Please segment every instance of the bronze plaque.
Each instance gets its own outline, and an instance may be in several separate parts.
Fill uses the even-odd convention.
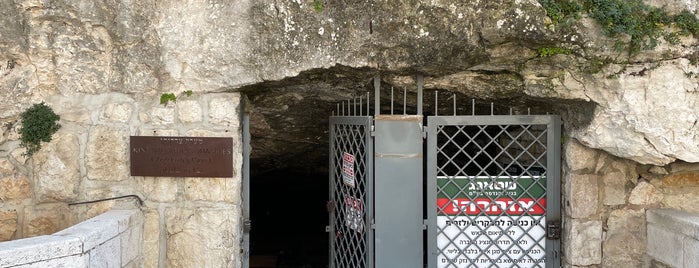
[[[197,137],[164,137],[142,136],[130,136],[130,158],[131,176],[183,177],[233,177],[233,172],[233,138]]]

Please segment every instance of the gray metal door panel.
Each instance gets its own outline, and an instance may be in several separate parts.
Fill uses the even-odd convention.
[[[371,126],[374,119],[370,116],[332,116],[330,120],[330,146],[329,195],[330,199],[329,206],[330,213],[329,226],[330,245],[329,249],[330,267],[341,268],[350,268],[373,267],[374,245],[371,223],[373,219],[374,196],[373,191],[374,184],[373,173],[373,144],[371,134]]]
[[[560,220],[560,119],[556,116],[437,116],[428,118],[427,149],[428,267],[560,267],[559,249],[560,243],[553,229],[560,227],[552,223]]]

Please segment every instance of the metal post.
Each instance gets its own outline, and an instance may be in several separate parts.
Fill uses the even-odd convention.
[[[375,115],[379,115],[380,113],[380,75],[376,75],[374,78],[375,101],[375,104],[374,109],[375,109],[374,113]]]
[[[417,115],[422,115],[423,113],[423,87],[424,79],[423,75],[417,75]]]

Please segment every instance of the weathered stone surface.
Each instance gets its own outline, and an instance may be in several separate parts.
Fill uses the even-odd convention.
[[[663,199],[663,193],[651,184],[644,181],[642,181],[632,190],[629,196],[629,203],[635,205],[650,205],[655,204],[659,202]]]
[[[192,201],[209,201],[230,202],[234,204],[238,204],[240,200],[240,181],[232,178],[185,178],[185,199]]]
[[[23,237],[31,237],[52,234],[69,226],[77,222],[70,222],[70,212],[69,214],[67,205],[59,203],[55,203],[53,204],[44,204],[26,208],[24,210]]]
[[[156,202],[171,202],[175,201],[179,192],[178,189],[178,182],[182,178],[146,177],[135,177],[136,184],[141,193],[141,196],[146,200]]]
[[[625,174],[621,172],[615,171],[603,175],[602,178],[604,185],[604,196],[603,203],[606,205],[616,205],[625,204],[627,195],[626,185],[627,179]]]
[[[126,129],[104,126],[95,126],[91,131],[88,141],[86,153],[87,163],[87,172],[88,178],[93,180],[114,181],[121,181],[129,178],[128,157],[128,140],[129,134]]]
[[[0,201],[7,202],[25,199],[30,197],[31,191],[31,186],[28,180],[22,173],[15,169],[13,165],[6,159],[0,157]]]
[[[646,231],[645,210],[639,210],[623,209],[612,211],[607,221],[607,230],[606,237],[602,245],[604,258],[602,263],[604,267],[643,267],[643,257],[645,253],[646,237]]]
[[[128,122],[131,118],[133,108],[132,104],[126,103],[108,103],[103,109],[100,115],[100,120],[102,121],[111,122],[124,123]]]
[[[239,259],[230,253],[239,252],[239,238],[236,231],[238,227],[238,210],[233,207],[229,207],[225,209],[215,208],[199,208],[195,209],[171,208],[166,210],[167,254],[167,267],[235,267],[239,265]]]
[[[663,186],[672,187],[694,187],[699,186],[699,172],[683,172],[679,173],[671,174],[662,179]]]
[[[569,169],[573,172],[594,172],[595,167],[599,153],[592,149],[588,148],[581,144],[575,139],[568,139],[564,146],[565,162]]]
[[[173,123],[174,123],[175,113],[175,112],[174,108],[162,107],[156,107],[152,109],[151,115],[150,117],[153,123],[157,125],[169,125]]]
[[[694,193],[669,194],[666,193],[661,203],[664,207],[677,209],[683,211],[695,213],[699,213],[699,196]],[[696,188],[689,188],[692,189],[698,189]]]
[[[160,250],[160,242],[161,234],[164,234],[165,230],[164,221],[161,227],[160,215],[157,209],[145,209],[144,213],[143,245],[144,267],[158,267]]]
[[[15,234],[18,224],[18,216],[16,211],[12,210],[10,211],[4,210],[0,212],[0,242],[11,240]]]
[[[568,199],[566,203],[566,211],[570,213],[571,217],[576,218],[587,218],[597,213],[598,209],[599,192],[598,185],[598,176],[594,175],[587,175],[567,174],[565,188],[565,195]]]
[[[237,110],[240,102],[240,98],[239,94],[227,94],[220,97],[214,97],[209,103],[209,122],[216,125],[224,126],[235,127],[239,125],[239,119]]]
[[[179,100],[176,105],[177,109],[177,115],[180,122],[185,123],[199,122],[203,120],[203,113],[202,108],[198,101],[190,100]]]
[[[51,143],[47,144],[37,153],[33,156],[34,170],[34,192],[38,202],[63,201],[70,201],[75,199],[78,195],[77,190],[81,180],[79,155],[75,152],[80,148],[77,136],[64,131],[60,131],[55,134]]]
[[[566,223],[566,230],[568,245],[565,249],[565,254],[566,258],[570,264],[580,266],[585,266],[589,265],[600,264],[602,260],[602,222],[598,221],[590,221],[586,222],[581,220],[577,220],[573,219]]]

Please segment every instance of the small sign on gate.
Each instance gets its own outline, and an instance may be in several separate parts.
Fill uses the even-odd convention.
[[[344,184],[352,188],[356,187],[355,186],[355,178],[354,165],[355,159],[354,155],[350,154],[351,153],[344,152],[343,154],[342,175]]]
[[[363,202],[358,198],[347,196],[345,199],[345,224],[351,229],[361,233],[364,231],[364,218],[363,220],[364,211]]]

